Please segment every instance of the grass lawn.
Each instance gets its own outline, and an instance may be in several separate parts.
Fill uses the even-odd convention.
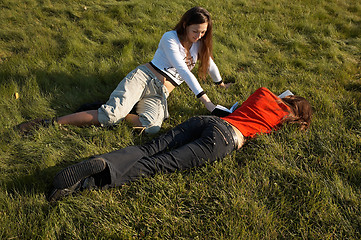
[[[356,0],[297,0],[232,0],[220,2],[215,0],[181,1],[110,0],[102,1],[0,0],[0,239],[280,239],[361,239],[361,2]],[[214,28],[214,58],[225,82],[235,82],[230,90],[216,88],[209,79],[201,83],[213,103],[230,106],[237,101],[242,102],[259,87],[266,87],[278,94],[287,89],[310,100],[315,110],[314,121],[309,131],[303,134],[290,125],[280,131],[251,140],[240,151],[234,152],[223,160],[194,171],[163,174],[122,187],[103,191],[86,191],[53,204],[48,203],[45,197],[55,173],[64,167],[92,156],[147,141],[152,136],[140,135],[124,123],[112,128],[61,126],[42,127],[25,136],[12,128],[19,123],[39,117],[48,118],[71,113],[84,103],[96,101],[105,101],[121,79],[136,66],[151,60],[163,33],[173,28],[183,13],[195,5],[203,6],[212,13]],[[162,133],[192,116],[209,113],[184,83],[172,92],[169,101],[170,118],[163,123]]]

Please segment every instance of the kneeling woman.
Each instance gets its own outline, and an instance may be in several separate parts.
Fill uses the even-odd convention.
[[[278,129],[283,123],[295,123],[300,125],[301,129],[307,129],[311,123],[312,108],[308,101],[302,97],[290,95],[281,99],[266,88],[260,88],[254,93],[237,109],[226,117],[208,116],[193,117],[164,134],[146,144],[137,146],[131,146],[112,152],[96,156],[61,170],[54,178],[52,189],[48,197],[48,201],[55,201],[76,191],[84,189],[111,187],[117,187],[146,176],[151,176],[159,172],[173,172],[201,166],[206,163],[221,159],[234,150],[238,149],[244,144],[245,140],[254,137],[258,134],[267,133]]]

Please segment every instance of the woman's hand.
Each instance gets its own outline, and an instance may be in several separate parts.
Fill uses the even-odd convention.
[[[213,104],[206,94],[203,95],[199,98],[200,100],[205,106],[208,110],[208,111],[212,112],[215,108],[217,106]]]
[[[226,85],[223,81],[222,83],[217,86],[219,86],[223,88],[227,89],[233,85],[233,83],[226,83]]]

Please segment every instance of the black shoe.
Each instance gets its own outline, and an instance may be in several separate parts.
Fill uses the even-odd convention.
[[[53,187],[50,193],[47,198],[50,202],[54,201],[78,191],[86,188],[90,188],[90,186],[95,184],[90,184],[89,180],[91,180],[90,176],[98,173],[103,171],[106,167],[106,163],[104,159],[100,158],[92,158],[68,167],[60,171],[54,178],[53,183]],[[88,181],[84,181],[87,179],[88,177]]]
[[[52,188],[47,197],[47,200],[50,202],[54,202],[62,198],[72,194],[73,193],[77,192],[81,190],[81,181],[78,182],[69,188],[60,189],[54,188]]]
[[[42,126],[45,127],[47,127],[51,125],[54,125],[55,119],[56,118],[50,119],[43,119],[39,118],[26,122],[22,123],[16,126],[14,128],[23,133],[25,133],[31,130],[36,129]]]

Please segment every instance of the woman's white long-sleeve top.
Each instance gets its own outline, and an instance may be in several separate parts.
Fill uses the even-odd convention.
[[[194,94],[197,95],[203,92],[203,90],[199,83],[197,79],[191,71],[195,65],[197,60],[200,47],[200,41],[193,43],[189,51],[191,56],[187,58],[186,50],[181,43],[175,30],[164,33],[159,43],[158,48],[155,53],[154,57],[151,63],[159,69],[171,79],[173,84],[179,85],[185,81]],[[212,58],[210,58],[210,62],[208,72],[215,83],[220,83],[222,80],[218,68],[214,62]]]

